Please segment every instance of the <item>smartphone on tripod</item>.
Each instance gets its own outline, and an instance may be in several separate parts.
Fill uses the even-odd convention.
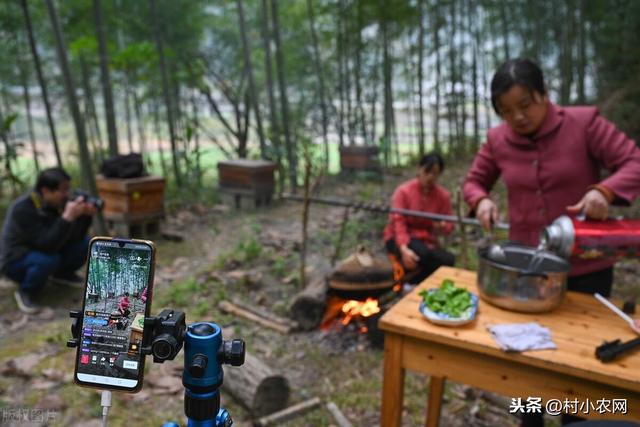
[[[153,242],[142,240],[117,239],[106,237],[95,237],[90,241],[85,284],[85,289],[82,308],[78,322],[79,335],[75,364],[74,381],[81,386],[129,392],[138,392],[143,385],[144,362],[145,358],[141,351],[145,330],[144,319],[149,316],[153,291],[153,281],[155,262],[155,248]]]

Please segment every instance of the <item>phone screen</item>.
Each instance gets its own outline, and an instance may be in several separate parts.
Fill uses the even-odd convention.
[[[149,315],[153,274],[153,246],[149,242],[124,240],[94,239],[90,244],[85,294],[81,319],[76,365],[76,381],[81,385],[129,391],[135,391],[141,387],[144,364],[144,358],[141,354],[144,326],[144,318]]]

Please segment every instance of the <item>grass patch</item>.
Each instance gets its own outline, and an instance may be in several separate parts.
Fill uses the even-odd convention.
[[[0,361],[13,358],[20,355],[25,355],[39,350],[47,343],[53,343],[64,347],[66,342],[71,336],[69,329],[70,323],[66,320],[62,321],[56,321],[47,323],[47,328],[40,330],[43,332],[29,332],[28,334],[12,335],[10,340],[4,339],[0,348]]]
[[[176,308],[185,308],[191,304],[192,299],[196,296],[201,295],[204,287],[198,283],[194,277],[190,277],[182,281],[175,282],[165,289],[161,291],[154,302],[156,304],[160,306],[176,306]]]
[[[238,242],[231,250],[221,253],[216,260],[214,264],[214,269],[221,269],[232,268],[239,264],[248,264],[253,265],[258,262],[260,257],[263,252],[263,246],[255,236],[248,236]]]

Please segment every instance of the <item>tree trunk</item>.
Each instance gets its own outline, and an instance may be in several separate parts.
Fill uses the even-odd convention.
[[[411,49],[411,35],[409,32],[404,49],[405,52],[402,63],[404,74],[403,79],[406,86],[407,95],[406,110],[406,121],[404,138],[404,142],[408,143],[410,147],[413,147],[415,142],[414,134],[411,130],[415,129],[416,121],[415,90],[415,81],[414,77],[415,72],[412,61],[412,57],[410,53]],[[397,145],[399,148],[399,139],[397,139],[398,143]],[[396,134],[398,131],[398,127],[396,127]],[[398,159],[400,162],[400,157]]]
[[[455,48],[456,28],[456,8],[455,6],[456,0],[450,0],[450,9],[451,29],[449,49],[449,70],[450,84],[451,86],[447,102],[448,121],[449,133],[449,154],[456,153],[458,147],[459,139],[458,124],[457,107],[455,103],[455,88],[457,76],[456,75],[456,52]]]
[[[61,156],[50,104],[48,94],[47,86],[42,73],[41,65],[39,56],[35,42],[30,14],[28,8],[27,0],[21,0],[21,7],[23,11],[30,47],[34,62],[36,73],[41,90],[46,113],[47,119],[58,167],[63,167]]]
[[[150,1],[153,24],[153,29],[159,60],[159,64],[162,82],[162,89],[166,111],[172,154],[172,159],[173,171],[178,188],[182,183],[181,176],[177,155],[177,140],[175,130],[174,114],[172,106],[165,54],[160,20],[158,13],[156,0],[148,0]]]
[[[320,100],[323,140],[324,155],[325,169],[328,169],[329,165],[328,125],[328,114],[325,97],[325,90],[324,81],[321,63],[318,39],[315,27],[315,17],[313,7],[313,0],[307,0],[307,9],[309,17],[309,23],[312,42],[315,69],[318,82],[318,89]]]
[[[393,128],[393,107],[392,84],[392,62],[389,50],[389,36],[387,15],[385,12],[388,6],[386,0],[381,0],[382,6],[380,11],[381,21],[381,28],[383,47],[383,68],[384,90],[384,148],[384,156],[385,166],[389,166]]]
[[[302,330],[311,330],[317,328],[321,322],[326,308],[328,287],[328,282],[324,276],[313,281],[293,298],[290,308],[290,317],[297,322]]]
[[[269,13],[268,0],[262,0],[261,36],[263,43],[263,47],[265,54],[265,65],[267,89],[269,102],[270,132],[269,132],[274,148],[278,170],[278,188],[283,191],[285,179],[285,175],[282,162],[282,148],[280,138],[281,127],[279,126],[278,119],[277,109],[274,92],[274,86],[272,72],[271,49],[271,38],[269,28]]]
[[[360,130],[362,138],[366,141],[367,134],[365,114],[363,106],[362,91],[362,81],[361,59],[363,47],[362,37],[363,17],[363,12],[362,10],[363,2],[359,1],[356,3],[357,11],[357,26],[355,51],[355,70],[356,98],[356,105],[357,119],[360,125]]]
[[[132,122],[130,103],[130,90],[128,81],[125,81],[124,85],[125,87],[125,96],[124,100],[125,106],[125,115],[127,136],[128,146],[130,153],[134,152],[133,141],[132,125],[131,120]]]
[[[458,132],[458,151],[459,155],[463,155],[467,150],[466,123],[467,119],[465,89],[466,85],[465,78],[467,71],[465,68],[465,57],[464,48],[465,44],[464,43],[459,46],[460,53],[457,55],[458,59],[458,68],[456,74],[456,83],[459,83],[460,89],[455,91],[456,111],[459,109]],[[462,37],[469,36],[470,34],[469,27],[465,29],[464,16],[469,14],[468,9],[466,9],[466,2],[462,1],[461,0],[460,5],[459,19],[460,31]]]
[[[105,31],[102,14],[101,0],[93,0],[93,5],[96,30],[96,38],[98,42],[99,58],[101,74],[101,82],[103,90],[109,147],[109,152],[110,156],[114,156],[118,154],[118,139],[117,130],[115,122],[115,111],[112,88],[110,77],[108,52],[107,51]]]
[[[441,70],[440,45],[439,31],[440,23],[440,17],[437,4],[432,10],[433,22],[433,41],[434,45],[433,48],[436,56],[435,61],[436,61],[435,90],[435,100],[433,116],[434,117],[433,124],[433,138],[434,150],[437,152],[441,152],[441,146],[439,137],[440,119],[440,92]]]
[[[74,82],[71,74],[67,56],[67,49],[63,37],[59,21],[58,15],[52,0],[47,0],[46,2],[55,38],[55,42],[57,54],[64,82],[65,90],[75,127],[78,144],[80,159],[80,165],[83,184],[88,191],[93,195],[97,195],[96,183],[87,143],[84,125],[80,112],[76,95]],[[97,214],[97,227],[99,233],[105,233],[106,229],[101,213]]]
[[[3,158],[5,174],[4,180],[8,180],[11,184],[12,197],[17,195],[18,191],[16,182],[17,178],[13,173],[11,161],[14,157],[12,154],[13,149],[10,144],[8,130],[9,130],[5,125],[5,117],[0,106],[0,139],[2,140],[5,150]],[[5,101],[6,94],[3,93],[3,101]],[[3,189],[0,185],[0,191]]]
[[[196,161],[195,168],[197,188],[199,193],[202,188],[202,180],[201,157],[201,151],[199,134],[200,122],[199,118],[197,100],[195,91],[192,91],[190,99],[192,104],[193,130],[193,134],[196,157]]]
[[[40,170],[34,130],[31,109],[31,103],[30,96],[28,88],[28,71],[24,67],[24,65],[21,60],[20,65],[20,76],[24,99],[30,145],[31,146],[34,163],[36,174],[38,174]]]
[[[483,88],[485,93],[490,93],[490,90],[488,78],[488,72],[487,59],[486,55],[481,58]],[[491,119],[491,115],[493,110],[491,101],[489,96],[485,97],[485,109],[484,107],[485,114],[486,130],[490,129],[492,124]]]
[[[264,134],[262,126],[262,122],[259,105],[259,100],[254,78],[251,57],[251,53],[246,31],[243,4],[242,0],[236,0],[238,12],[238,16],[240,28],[245,66],[245,71],[248,75],[250,99],[254,112],[259,140],[261,157],[265,159],[266,150]]]
[[[100,161],[103,159],[103,150],[104,146],[102,138],[101,131],[97,114],[89,75],[89,71],[87,65],[86,60],[82,54],[80,60],[82,83],[85,96],[85,101],[87,104],[87,112],[90,117],[90,123],[88,126],[91,130],[91,123],[93,124],[95,136],[97,141],[97,149],[93,156]]]
[[[564,14],[564,19],[558,21],[558,26],[562,35],[562,41],[560,53],[560,69],[561,73],[560,80],[560,103],[565,105],[570,103],[571,91],[573,80],[573,46],[575,37],[574,33],[575,21],[574,17],[575,11],[575,4],[573,0],[566,0]]]
[[[586,8],[586,0],[579,0],[579,19],[577,20],[578,30],[578,55],[576,67],[577,67],[577,103],[583,105],[586,103],[585,79],[587,63],[587,44],[586,33],[587,17],[585,16]]]
[[[472,47],[472,76],[473,98],[473,137],[472,152],[475,153],[478,151],[480,142],[479,131],[479,108],[478,79],[478,65],[477,57],[480,44],[480,35],[478,21],[478,17],[475,3],[471,0],[467,0],[468,12],[468,21],[469,31],[473,40]]]
[[[418,62],[417,66],[418,70],[418,117],[419,130],[418,145],[420,158],[425,154],[425,132],[424,115],[423,94],[424,72],[424,68],[423,64],[424,60],[424,49],[425,15],[424,11],[425,5],[425,0],[420,0],[418,4],[419,10],[419,14],[418,53]]]
[[[159,155],[161,168],[163,176],[168,176],[168,168],[166,164],[164,156],[164,152],[162,144],[162,133],[160,124],[159,113],[159,104],[157,100],[153,104],[153,112],[154,132],[156,136],[157,147]]]
[[[134,86],[132,93],[134,108],[135,119],[137,124],[138,131],[138,135],[140,151],[144,158],[148,158],[147,148],[146,133],[140,106],[140,101],[138,97],[136,88]]]
[[[344,134],[344,127],[346,107],[345,73],[344,66],[344,36],[342,30],[342,20],[341,1],[338,4],[337,25],[336,49],[337,55],[337,76],[339,100],[338,119],[338,125],[339,147],[341,148],[345,145]]]
[[[305,143],[304,148],[304,161],[303,194],[304,194],[302,214],[302,226],[300,252],[300,268],[299,272],[300,280],[300,285],[302,288],[306,287],[306,261],[308,238],[308,225],[310,206],[310,194],[312,166],[310,154],[308,150],[309,148]]]
[[[376,138],[377,136],[377,100],[379,85],[379,76],[381,51],[382,51],[380,44],[377,44],[374,59],[373,75],[371,81],[370,87],[372,92],[370,102],[370,120],[369,120],[371,132],[370,141],[371,144],[377,144]]]
[[[272,17],[274,38],[276,51],[276,66],[279,86],[283,125],[285,137],[285,143],[287,154],[287,158],[289,170],[289,179],[292,194],[297,192],[297,163],[295,146],[291,136],[288,99],[286,91],[286,86],[284,70],[284,56],[282,51],[282,47],[280,35],[280,26],[279,22],[277,0],[271,0]]]
[[[351,76],[350,61],[351,52],[350,51],[350,30],[348,26],[347,14],[345,9],[345,0],[339,0],[340,9],[339,22],[342,36],[343,56],[342,54],[343,66],[343,71],[342,75],[344,87],[344,91],[346,103],[346,112],[347,130],[349,141],[349,145],[355,145],[355,131],[354,110],[352,104]]]
[[[509,30],[507,14],[507,2],[499,2],[499,9],[501,25],[502,26],[504,55],[504,61],[510,59],[509,34]]]

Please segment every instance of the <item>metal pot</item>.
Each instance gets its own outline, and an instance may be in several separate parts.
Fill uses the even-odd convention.
[[[570,268],[568,261],[548,251],[511,243],[504,243],[497,246],[487,247],[478,249],[479,264],[477,278],[477,283],[480,295],[482,299],[494,305],[513,311],[534,313],[551,311],[561,303],[566,293],[568,272]],[[532,265],[531,261],[534,256],[540,257],[536,268],[531,269]]]

